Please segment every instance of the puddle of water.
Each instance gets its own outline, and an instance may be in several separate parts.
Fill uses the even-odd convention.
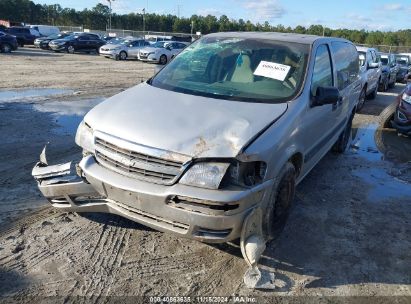
[[[377,202],[382,201],[393,198],[400,199],[411,199],[411,184],[404,181],[398,179],[388,174],[384,169],[380,168],[369,168],[365,169],[354,170],[353,174],[358,177],[359,177],[367,183],[371,187],[367,194],[367,197],[370,202]]]
[[[378,127],[378,124],[370,124],[359,127],[358,129],[353,129],[353,138],[350,147],[350,151],[357,155],[358,155],[368,160],[373,161],[379,161],[384,159],[383,155],[378,149],[375,143],[375,133]]]
[[[43,88],[45,89],[35,89],[19,90],[9,91],[11,90],[4,91],[0,91],[0,102],[13,102],[24,99],[43,97],[52,96],[56,95],[71,94],[75,91],[71,90],[65,89],[49,89]]]
[[[93,99],[76,101],[67,101],[59,102],[55,101],[42,104],[36,104],[32,107],[37,111],[51,113],[59,127],[54,129],[53,133],[61,135],[70,135],[75,134],[78,126],[82,120],[85,114],[92,108],[104,100],[104,98],[97,98]]]
[[[370,161],[375,161],[386,160],[397,163],[404,163],[411,162],[411,138],[409,138],[398,136],[396,130],[385,128],[381,129],[379,125],[375,123],[362,126],[357,129],[353,129],[353,138],[350,147],[350,151],[357,155]]]

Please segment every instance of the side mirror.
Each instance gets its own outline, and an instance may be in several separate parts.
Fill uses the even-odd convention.
[[[340,99],[340,94],[338,89],[334,87],[318,87],[316,91],[316,96],[314,96],[312,102],[312,106],[321,106],[327,104],[333,104],[337,103]]]
[[[367,69],[372,69],[379,68],[379,63],[370,63],[367,65]]]

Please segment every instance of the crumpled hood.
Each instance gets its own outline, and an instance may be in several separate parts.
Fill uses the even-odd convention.
[[[252,103],[215,99],[174,92],[162,89],[144,83],[127,90],[104,101],[91,110],[85,117],[85,122],[91,126],[95,131],[100,131],[138,144],[183,154],[193,157],[235,157],[245,145],[265,127],[285,112],[288,104],[274,104]]]

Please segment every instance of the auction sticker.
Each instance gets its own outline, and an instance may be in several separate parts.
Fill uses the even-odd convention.
[[[291,67],[290,66],[272,62],[265,61],[261,61],[256,69],[253,74],[257,76],[262,76],[282,81],[285,79]]]

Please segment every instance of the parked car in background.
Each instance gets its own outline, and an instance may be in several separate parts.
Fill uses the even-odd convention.
[[[137,58],[139,52],[142,48],[147,47],[150,43],[141,38],[128,39],[124,40],[118,44],[107,44],[102,46],[99,51],[100,55],[109,58],[117,59],[121,60],[125,60],[128,58]]]
[[[411,136],[411,78],[411,74],[408,74],[405,79],[405,82],[408,82],[408,84],[402,92],[398,95],[397,100],[396,107],[391,124],[399,133],[406,135]]]
[[[72,32],[62,32],[58,34],[55,34],[45,37],[36,38],[34,42],[34,46],[43,49],[50,49],[49,44],[52,40],[61,39],[62,39],[69,36],[73,34]]]
[[[185,48],[188,44],[183,42],[169,41],[159,41],[152,45],[144,48],[140,50],[138,55],[138,59],[142,61],[149,62],[159,63],[164,65],[168,62]]]
[[[60,32],[59,28],[55,26],[45,25],[30,25],[29,27],[39,32],[40,36],[45,37],[52,35],[55,35],[60,33]]]
[[[395,85],[397,78],[397,73],[399,69],[397,65],[395,55],[391,53],[384,53],[380,52],[376,55],[378,55],[379,59],[382,64],[381,71],[381,79],[379,84],[380,88],[380,90],[384,92],[388,90],[388,88],[392,88],[396,86]]]
[[[23,47],[25,45],[33,45],[35,39],[39,37],[41,37],[40,36],[39,32],[34,29],[29,28],[29,27],[18,26],[14,26],[7,29],[7,33],[16,36],[17,41],[19,46]]]
[[[407,55],[396,55],[396,63],[398,64],[399,70],[397,74],[396,81],[401,83],[405,83],[406,81],[405,77],[411,70],[411,57],[410,57]]]
[[[61,39],[52,40],[49,44],[50,49],[57,52],[64,51],[69,53],[80,52],[94,52],[98,53],[101,46],[107,43],[98,36],[98,35],[90,33],[82,33],[80,34],[74,34]]]
[[[285,224],[293,204],[295,188],[331,148],[339,154],[345,150],[350,139],[352,122],[360,93],[359,64],[356,48],[350,41],[340,38],[278,33],[242,33],[212,33],[196,41],[149,80],[109,98],[90,111],[79,126],[75,141],[83,150],[83,158],[74,171],[71,164],[47,166],[45,149],[40,161],[32,171],[41,191],[54,207],[62,211],[77,212],[103,212],[117,214],[155,229],[204,242],[221,243],[241,238],[242,254],[247,255],[243,247],[250,239],[251,231],[265,242],[278,236]]]
[[[16,37],[7,33],[0,31],[0,52],[5,53],[9,53],[12,51],[17,50],[18,46],[17,40]]]
[[[359,99],[357,110],[361,110],[365,103],[366,98],[373,99],[377,96],[377,92],[381,81],[381,72],[382,74],[381,64],[378,59],[377,54],[377,50],[373,48],[363,47],[357,46],[360,67],[361,87],[362,87],[361,92]]]

